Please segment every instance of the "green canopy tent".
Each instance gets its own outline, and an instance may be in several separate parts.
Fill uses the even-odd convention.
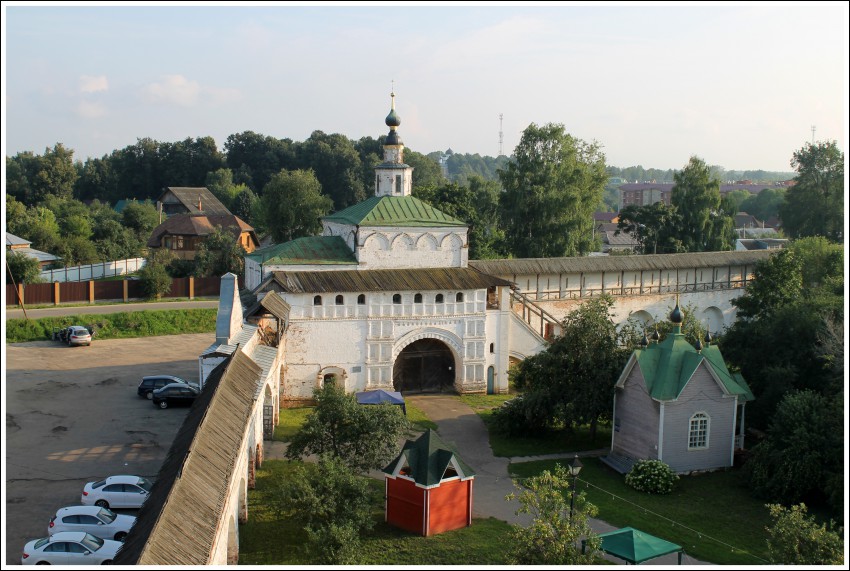
[[[604,552],[624,560],[632,564],[639,564],[645,561],[671,553],[678,552],[678,565],[682,564],[683,547],[630,527],[626,527],[606,533],[599,534],[599,538],[602,540],[601,549]],[[583,540],[582,545],[582,551],[586,548]]]

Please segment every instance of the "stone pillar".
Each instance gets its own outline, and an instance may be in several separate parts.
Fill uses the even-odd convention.
[[[189,300],[193,300],[194,298],[194,278],[193,276],[189,276],[188,280],[188,286],[189,290],[188,297],[189,295]]]
[[[124,279],[123,282],[123,300],[126,304],[128,301],[128,280]]]
[[[94,287],[94,281],[90,280],[88,283],[89,302],[90,304],[94,304],[95,300]]]

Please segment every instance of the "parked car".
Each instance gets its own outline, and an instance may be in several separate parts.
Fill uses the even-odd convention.
[[[153,391],[152,398],[153,404],[162,409],[168,408],[170,406],[190,406],[201,392],[197,385],[191,384],[174,383]]]
[[[66,343],[70,346],[79,345],[83,345],[90,346],[94,333],[92,328],[79,325],[73,325],[63,328],[53,327],[52,338],[61,342]]]
[[[81,497],[81,504],[89,506],[93,505],[108,508],[140,508],[148,496],[152,486],[151,482],[141,477],[133,475],[115,475],[99,481],[86,483]]]
[[[187,381],[179,377],[171,375],[153,375],[143,377],[138,387],[138,395],[151,400],[153,391],[164,387],[170,384],[178,383],[187,385],[192,384]]]
[[[83,532],[59,532],[47,537],[27,542],[24,547],[21,560],[23,565],[41,564],[64,565],[87,565],[110,564],[123,543],[117,541],[101,539],[91,534]]]
[[[78,531],[88,533],[103,539],[111,539],[122,542],[137,518],[132,516],[116,513],[105,507],[93,506],[72,506],[60,508],[50,520],[48,526],[48,534],[53,535],[57,533],[69,531]]]

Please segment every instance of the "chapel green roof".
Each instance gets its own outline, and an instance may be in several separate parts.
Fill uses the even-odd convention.
[[[462,473],[464,479],[475,475],[472,469],[461,460],[439,437],[436,432],[428,428],[416,441],[407,440],[402,451],[388,466],[383,469],[384,473],[392,474],[402,457],[406,458],[407,463],[411,470],[411,476],[418,485],[425,486],[432,486],[440,483],[445,472],[453,456]]]
[[[324,217],[323,221],[334,222],[364,226],[411,226],[415,227],[466,226],[466,223],[456,219],[442,212],[422,201],[412,196],[374,196],[364,201],[328,216]]]
[[[687,341],[682,333],[671,333],[662,343],[650,344],[647,348],[635,350],[635,355],[650,395],[654,399],[663,401],[676,400],[702,361],[713,371],[728,393],[740,396],[744,402],[754,400],[754,396],[741,375],[730,373],[717,346],[713,345],[702,348],[699,352]]]
[[[314,236],[300,238],[281,244],[277,244],[256,250],[245,257],[262,264],[273,265],[340,265],[357,264],[357,260],[343,238],[336,236]]]

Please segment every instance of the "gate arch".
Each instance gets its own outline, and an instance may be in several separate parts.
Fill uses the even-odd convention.
[[[428,329],[410,333],[398,341],[393,351],[393,389],[400,392],[454,392],[460,378],[462,362],[460,349],[462,345],[457,337],[447,331],[432,329]]]

